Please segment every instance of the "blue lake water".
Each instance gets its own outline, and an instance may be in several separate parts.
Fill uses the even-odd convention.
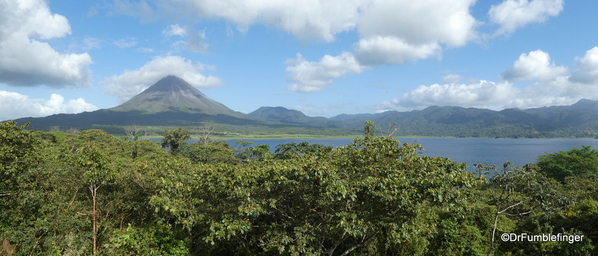
[[[507,161],[513,162],[515,166],[522,166],[528,163],[534,163],[540,155],[547,153],[554,153],[560,151],[566,151],[576,147],[580,148],[583,145],[588,145],[598,149],[598,139],[467,139],[463,138],[439,139],[421,138],[423,139],[399,139],[400,142],[416,143],[422,145],[424,150],[422,155],[434,157],[446,157],[454,161],[467,163],[470,167],[476,162],[500,166]],[[315,143],[335,147],[346,145],[353,141],[352,139],[266,139],[264,140],[245,140],[256,143],[253,145],[262,144],[269,145],[272,152],[277,145],[292,142],[298,143],[306,140],[310,145]],[[224,140],[232,146],[237,146],[234,140]],[[198,140],[189,140],[189,142],[195,142]]]
[[[422,155],[434,157],[446,157],[457,162],[466,162],[470,166],[478,162],[487,164],[500,166],[507,161],[513,162],[515,166],[522,166],[528,163],[535,163],[538,157],[547,153],[555,153],[559,151],[567,151],[576,147],[580,148],[583,145],[588,145],[598,149],[598,139],[472,139],[459,138],[443,139],[437,139],[423,138],[421,139],[399,139],[400,142],[415,143],[422,145],[424,150]],[[352,139],[270,139],[268,140],[245,140],[259,144],[264,144],[269,145],[271,150],[275,149],[276,145],[292,142],[298,143],[303,141],[336,147],[346,145],[353,141]],[[229,144],[234,145],[235,140],[226,140]]]

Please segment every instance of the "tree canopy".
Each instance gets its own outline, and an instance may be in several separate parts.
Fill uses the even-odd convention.
[[[538,158],[537,164],[542,172],[547,176],[558,180],[562,182],[569,176],[581,176],[590,174],[594,175],[598,175],[598,150],[594,149],[589,146],[582,145],[582,148],[574,148],[568,151],[562,151],[552,154],[546,154]]]
[[[241,141],[236,149],[221,141],[206,140],[201,143],[183,143],[189,133],[182,128],[165,132],[165,140],[158,144],[141,138],[120,140],[100,130],[84,130],[77,134],[29,131],[13,122],[0,123],[0,225],[1,255],[540,255],[589,255],[597,252],[598,233],[595,226],[598,209],[597,175],[590,175],[591,171],[567,176],[560,183],[546,175],[541,163],[517,167],[507,164],[501,168],[479,165],[480,173],[467,172],[467,165],[446,158],[421,156],[421,145],[400,142],[389,136],[378,136],[373,122],[366,122],[363,136],[344,146],[336,148],[306,143],[280,144],[272,153],[267,146]],[[498,239],[501,233],[585,235],[580,243],[553,242],[539,243],[505,242]],[[564,160],[571,162],[579,159],[572,157]]]

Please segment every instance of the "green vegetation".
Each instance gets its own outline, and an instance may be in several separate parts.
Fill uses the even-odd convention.
[[[591,146],[582,146],[582,149],[574,148],[571,150],[566,152],[562,151],[554,154],[547,154],[539,157],[538,161],[538,165],[546,176],[551,177],[560,181],[564,182],[567,177],[572,176],[598,175],[598,150],[591,149]]]
[[[207,123],[212,123],[218,133],[212,137],[222,139],[233,139],[311,137],[354,137],[360,133],[363,123],[367,120],[372,120],[383,130],[395,123],[398,127],[397,136],[430,137],[485,138],[598,138],[598,101],[581,101],[573,105],[524,110],[510,109],[495,111],[484,109],[434,106],[421,110],[406,112],[389,111],[375,114],[341,115],[330,118],[306,116],[301,112],[280,107],[263,107],[249,114],[235,112],[204,96],[192,88],[186,88],[197,95],[191,103],[187,104],[171,102],[171,97],[167,97],[162,90],[137,95],[132,104],[122,104],[136,109],[118,108],[75,114],[61,114],[40,118],[23,118],[18,120],[20,124],[31,122],[29,129],[48,131],[54,129],[65,131],[72,129],[82,130],[91,129],[100,129],[117,136],[124,135],[129,126],[140,125],[149,135],[160,136],[163,130],[182,127],[190,131]],[[180,95],[181,100],[183,94],[177,89],[166,94]],[[160,111],[148,111],[151,107],[159,107]]]
[[[574,171],[598,154],[588,147],[541,157],[538,163],[516,168],[507,163],[501,168],[478,164],[479,173],[467,172],[466,166],[445,158],[420,156],[421,145],[400,143],[391,136],[393,131],[379,137],[372,122],[366,122],[363,135],[344,147],[335,148],[305,143],[278,144],[273,154],[268,146],[239,140],[234,148],[224,142],[211,140],[213,134],[210,126],[198,131],[203,137],[200,143],[184,143],[191,132],[182,128],[166,130],[162,144],[140,139],[142,130],[131,127],[121,140],[98,129],[70,133],[29,131],[13,122],[3,122],[0,128],[0,255],[592,255],[598,253],[598,190],[595,186],[598,176],[593,170]],[[582,235],[584,240],[576,242],[503,242],[500,238],[503,233]],[[554,171],[553,166],[572,171]]]

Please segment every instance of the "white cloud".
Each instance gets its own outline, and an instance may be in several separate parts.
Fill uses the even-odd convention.
[[[355,22],[359,9],[365,5],[369,4],[370,0],[362,1],[357,0],[349,1],[321,1],[317,0],[299,1],[274,0],[268,1],[219,0],[196,1],[192,0],[182,0],[178,3],[184,3],[195,15],[186,15],[205,18],[223,18],[235,23],[240,31],[247,31],[252,24],[261,23],[281,28],[299,38],[308,40],[321,39],[328,42],[334,41],[334,34],[355,28]]]
[[[403,111],[424,108],[432,105],[473,107],[494,109],[515,108],[525,109],[555,105],[570,105],[582,99],[598,99],[598,46],[586,51],[585,56],[576,58],[579,63],[570,76],[566,67],[556,65],[550,61],[549,54],[540,50],[521,55],[511,68],[503,72],[501,76],[505,81],[500,83],[487,81],[481,81],[474,83],[457,84],[456,81],[462,80],[461,76],[452,74],[444,77],[445,84],[421,85],[395,99],[384,101],[377,106],[378,111],[395,110]],[[517,88],[513,82],[535,80],[530,84],[522,88]]]
[[[534,0],[530,1],[526,0],[506,0],[498,5],[493,5],[489,11],[490,19],[492,22],[501,26],[495,33],[495,35],[508,34],[513,32],[517,29],[531,23],[540,23],[546,21],[551,16],[557,16],[563,9],[564,0]]]
[[[469,13],[469,8],[474,4],[476,0],[432,0],[420,1],[398,0],[380,0],[372,3],[363,13],[358,22],[358,30],[362,37],[355,45],[355,54],[360,62],[365,65],[396,64],[403,64],[432,57],[440,58],[442,54],[442,44],[452,47],[458,47],[463,46],[468,42],[477,37],[475,29],[478,23]]]
[[[296,59],[291,59],[284,62],[287,66],[286,70],[288,73],[288,80],[294,84],[288,85],[288,89],[293,91],[310,92],[314,92],[322,90],[326,84],[332,83],[333,79],[342,77],[346,74],[353,73],[360,73],[363,71],[364,67],[359,64],[351,53],[343,52],[342,54],[335,56],[326,55],[318,62],[311,62],[304,59],[301,54],[297,54]]]
[[[49,99],[30,99],[29,96],[20,94],[15,92],[0,91],[0,120],[6,120],[27,117],[39,117],[62,113],[80,113],[86,111],[93,111],[98,109],[97,107],[87,102],[81,98],[65,102],[64,97],[58,94],[52,94]]]
[[[201,75],[203,74],[199,73],[207,67],[200,63],[195,63],[178,56],[167,56],[165,57],[156,57],[137,70],[127,70],[120,75],[107,78],[101,82],[107,92],[118,97],[121,102],[123,102],[138,94],[162,78],[169,75],[174,75],[183,79],[195,87],[200,87],[207,88],[221,85],[222,81],[218,77]]]
[[[592,49],[588,50],[582,58],[577,58],[579,63],[569,79],[573,82],[588,84],[598,84],[598,47],[593,47]]]
[[[438,41],[453,46],[462,46],[474,36],[474,28],[477,23],[469,13],[469,9],[476,0],[422,0],[418,1],[402,0],[359,0],[337,1],[312,0],[300,1],[273,0],[267,1],[223,0],[205,0],[201,1],[191,0],[168,1],[148,0],[133,4],[128,0],[114,0],[113,8],[117,12],[147,20],[153,19],[158,15],[190,19],[199,19],[222,18],[235,23],[240,31],[247,31],[251,25],[260,23],[276,27],[288,32],[301,39],[333,41],[336,34],[357,28],[364,37],[383,36],[396,36],[411,44],[427,44]]]
[[[524,53],[519,56],[519,59],[514,62],[513,66],[501,74],[501,76],[504,80],[511,81],[522,81],[536,79],[547,81],[555,79],[557,77],[567,74],[568,70],[566,67],[561,66],[557,66],[553,63],[551,61],[549,54],[540,50],[532,51],[527,54]]]
[[[132,37],[127,37],[125,38],[124,38],[116,40],[113,41],[114,44],[121,48],[127,48],[132,47],[138,44],[136,38]]]
[[[403,64],[412,62],[418,59],[425,59],[434,56],[440,58],[441,54],[441,47],[437,43],[433,43],[420,45],[410,45],[398,38],[394,37],[375,37],[368,39],[362,39],[355,45],[355,54],[360,63],[373,66],[383,64]]]
[[[185,37],[187,33],[187,31],[178,24],[174,24],[167,27],[167,28],[162,31],[162,34],[167,37],[176,36]]]
[[[71,33],[70,25],[65,17],[57,14],[52,14],[46,2],[42,0],[14,0],[12,1],[0,1],[0,52],[0,82],[15,86],[33,86],[41,84],[57,87],[69,85],[87,86],[91,84],[91,75],[88,67],[92,62],[91,58],[87,53],[79,54],[60,54],[47,43],[41,41],[65,36]]]
[[[478,22],[469,14],[469,9],[475,2],[475,0],[422,0],[418,1],[406,0],[381,0],[373,2],[363,13],[359,20],[358,26],[360,34],[367,39],[378,37],[393,37],[398,38],[406,44],[419,46],[439,43],[443,43],[453,47],[463,46],[470,40],[476,37],[475,28]]]
[[[427,86],[422,85],[415,88],[411,91],[402,95],[401,97],[381,102],[377,107],[379,112],[391,110],[407,111],[415,109],[422,109],[431,106],[454,106],[484,108],[488,109],[499,110],[507,108],[517,108],[524,109],[556,105],[569,105],[574,103],[583,98],[594,98],[598,97],[598,88],[588,90],[588,88],[567,82],[567,77],[563,76],[548,82],[536,83],[522,89],[516,88],[512,83],[506,82],[499,83],[482,80],[476,83],[468,84],[435,84]]]
[[[427,86],[421,85],[399,98],[388,101],[382,102],[378,109],[382,110],[399,109],[403,110],[423,108],[429,106],[435,105],[442,106],[455,106],[474,107],[497,108],[512,98],[517,96],[519,90],[513,87],[513,85],[507,82],[499,83],[481,80],[473,84],[435,84]]]
[[[476,28],[479,23],[469,12],[476,0],[354,0],[340,1],[318,0],[294,1],[279,0],[263,1],[228,0],[181,0],[174,2],[147,0],[157,7],[152,9],[150,4],[132,4],[127,0],[115,0],[115,9],[121,13],[141,17],[153,16],[156,12],[164,16],[185,18],[193,20],[221,18],[236,25],[241,32],[246,32],[253,24],[263,24],[281,29],[292,34],[299,39],[332,42],[338,33],[357,29],[361,39],[355,45],[354,54],[359,62],[358,66],[375,66],[385,64],[402,64],[432,57],[441,58],[443,46],[454,47],[461,47],[478,37]],[[297,77],[298,70],[292,67],[286,69],[291,72],[291,79],[299,82],[290,86],[291,90],[312,91],[322,90],[322,86],[343,75],[309,75],[305,79]],[[306,63],[305,67],[317,65]],[[185,44],[179,41],[178,46]]]
[[[513,99],[506,107],[511,108],[515,108],[524,109],[544,107],[548,106],[571,105],[583,98],[573,98],[558,96],[551,96],[541,95],[535,96],[530,94],[529,97],[522,97]]]

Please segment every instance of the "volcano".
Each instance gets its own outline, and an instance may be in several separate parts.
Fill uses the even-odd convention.
[[[184,80],[176,76],[170,75],[163,78],[139,94],[122,104],[109,110],[121,112],[136,111],[142,114],[155,114],[169,111],[196,114],[219,115],[225,115],[238,117],[242,117],[243,114],[235,111],[216,101],[208,97],[192,86]]]
[[[259,125],[262,121],[257,118],[235,111],[210,98],[184,80],[176,76],[170,75],[161,79],[139,94],[122,104],[113,108],[75,114],[59,114],[37,118],[21,118],[16,121],[23,122],[31,122],[29,128],[37,130],[48,130],[54,127],[71,127],[81,129],[88,129],[97,127],[118,126],[140,125],[145,126],[194,126],[206,121],[223,124],[240,125]]]

